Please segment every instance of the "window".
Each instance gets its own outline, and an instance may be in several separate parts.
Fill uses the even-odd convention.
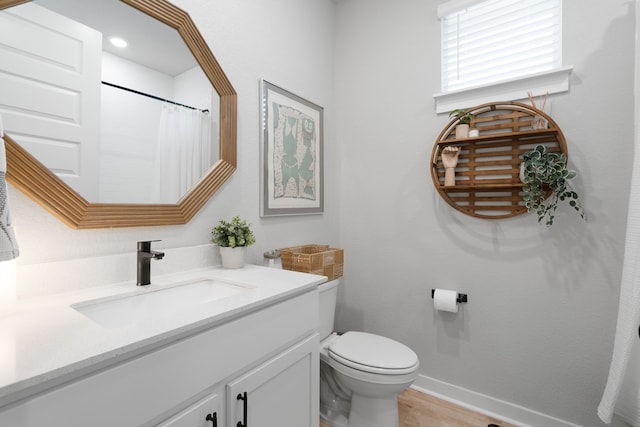
[[[447,92],[552,70],[561,67],[561,0],[486,0],[441,17],[442,43],[442,91]]]
[[[562,69],[562,0],[452,0],[438,6],[438,14],[441,20],[442,52],[441,64],[442,90],[443,94],[436,95],[436,102],[444,94],[470,90],[489,85],[500,84],[529,76],[544,75]],[[528,89],[536,89],[530,86],[521,97],[511,99],[523,99]],[[565,72],[567,86],[564,90],[568,90],[568,73]],[[552,91],[563,91],[553,87]],[[539,91],[546,92],[544,88],[540,87]],[[550,84],[545,80],[544,85]]]

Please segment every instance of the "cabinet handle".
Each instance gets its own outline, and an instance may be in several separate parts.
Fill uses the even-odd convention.
[[[217,427],[217,412],[214,412],[210,414],[207,414],[205,420],[208,421],[212,422],[212,427]]]
[[[237,427],[248,427],[247,424],[247,417],[248,403],[247,392],[242,393],[244,394],[238,394],[237,396],[237,400],[242,400],[243,402],[243,421],[239,421],[237,424]]]

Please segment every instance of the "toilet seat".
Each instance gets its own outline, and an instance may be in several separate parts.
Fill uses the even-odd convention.
[[[382,375],[402,375],[414,373],[417,369],[419,362],[415,352],[403,344],[389,338],[377,335],[361,332],[350,331],[338,337],[328,345],[328,353],[329,357],[342,365],[361,371]]]

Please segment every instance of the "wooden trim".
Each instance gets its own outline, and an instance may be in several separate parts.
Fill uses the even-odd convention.
[[[198,212],[232,175],[237,166],[237,95],[231,83],[188,14],[165,0],[120,0],[176,29],[198,62],[220,97],[220,159],[207,175],[176,204],[105,204],[88,202],[14,141],[7,136],[7,180],[70,227],[77,229],[173,225],[186,223]],[[25,0],[0,0],[0,10],[26,2]]]

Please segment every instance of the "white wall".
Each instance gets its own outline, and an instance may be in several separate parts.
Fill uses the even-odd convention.
[[[159,101],[120,89],[101,84],[101,122],[100,157],[99,165],[100,171],[99,193],[97,198],[82,195],[91,202],[108,203],[150,203],[157,202],[159,196],[153,192],[155,187],[150,178],[155,173],[154,164],[156,155],[161,105]],[[109,83],[168,98],[173,94],[173,77],[104,51],[102,57],[102,80]]]
[[[82,194],[89,202],[108,203],[158,203],[164,199],[175,204],[182,195],[162,198],[160,185],[156,185],[154,178],[158,173],[157,167],[158,133],[160,128],[163,102],[121,89],[101,84],[101,129],[99,175],[99,193],[94,197]],[[219,114],[219,106],[212,107],[212,87],[199,65],[175,77],[103,51],[102,60],[102,77],[103,81],[201,109],[208,109],[215,114],[216,122]],[[219,127],[215,122],[211,128],[215,135],[216,148],[219,141]],[[218,159],[218,150],[215,149],[207,165],[213,165]]]
[[[264,2],[260,0],[233,1],[181,0],[173,2],[186,10],[195,22],[238,93],[238,169],[231,178],[188,224],[180,226],[73,231],[13,187],[9,188],[10,203],[21,251],[18,268],[41,272],[40,268],[28,268],[38,264],[44,270],[51,270],[46,263],[130,253],[133,260],[137,240],[163,239],[153,246],[162,249],[209,244],[211,228],[221,219],[229,219],[237,213],[253,224],[258,242],[249,249],[250,262],[262,263],[265,250],[305,243],[338,243],[337,148],[333,131],[333,5],[330,1],[288,0]],[[321,215],[267,218],[259,218],[259,81],[261,77],[325,107],[325,163],[327,172],[325,178],[325,213]],[[38,285],[29,273],[29,284],[18,270],[18,294],[22,297],[65,287],[53,286],[51,274],[43,278]],[[97,282],[93,274],[106,275],[121,267],[116,261],[100,263],[100,273],[89,274],[84,279],[89,283]],[[129,278],[135,279],[135,262],[127,267]],[[158,272],[160,264],[170,260],[166,258],[152,266]]]
[[[347,253],[342,304],[338,308],[338,325],[342,330],[359,329],[384,334],[404,342],[417,351],[421,363],[419,384],[444,383],[584,426],[601,425],[595,414],[608,371],[616,316],[633,142],[633,67],[634,21],[633,3],[623,0],[580,1],[564,0],[564,64],[574,66],[569,93],[552,97],[552,114],[567,138],[570,166],[580,171],[575,183],[589,217],[586,224],[570,210],[563,208],[551,230],[537,224],[534,214],[503,220],[480,220],[455,211],[440,199],[432,184],[428,161],[434,141],[449,118],[434,113],[432,94],[440,92],[439,28],[434,1],[349,0],[337,3],[336,52],[336,132],[342,162],[340,240]],[[434,286],[467,292],[470,300],[457,315],[435,312],[429,294]]]
[[[22,252],[18,266],[132,252],[138,239],[162,239],[157,248],[173,248],[208,243],[210,228],[219,220],[239,213],[255,225],[258,242],[249,252],[253,262],[261,262],[263,250],[311,241],[336,244],[346,248],[345,284],[338,312],[338,328],[379,332],[404,342],[419,352],[422,380],[433,379],[584,426],[599,426],[595,413],[608,370],[616,316],[632,145],[632,68],[634,29],[632,3],[620,0],[564,1],[564,63],[574,65],[571,92],[553,98],[552,116],[563,128],[569,147],[571,165],[581,173],[575,182],[589,216],[588,224],[564,209],[550,231],[539,226],[532,214],[499,221],[479,220],[459,213],[440,200],[429,175],[428,159],[433,143],[448,118],[434,114],[432,94],[439,92],[439,30],[434,2],[419,0],[342,0],[334,4],[328,0],[254,0],[237,1],[176,0],[191,15],[239,94],[238,171],[190,223],[183,226],[83,231],[72,231],[11,186],[10,199]],[[259,135],[258,80],[262,77],[325,107],[325,215],[259,219]],[[429,295],[431,287],[457,288],[469,294],[469,303],[455,316],[434,312]],[[105,264],[105,271],[115,270],[117,265]]]
[[[213,113],[218,117],[219,113],[219,96],[212,96],[215,92],[208,79],[201,67],[197,66],[174,77],[174,91],[171,99],[176,102],[202,109],[207,109]],[[215,101],[214,105],[211,104]]]

